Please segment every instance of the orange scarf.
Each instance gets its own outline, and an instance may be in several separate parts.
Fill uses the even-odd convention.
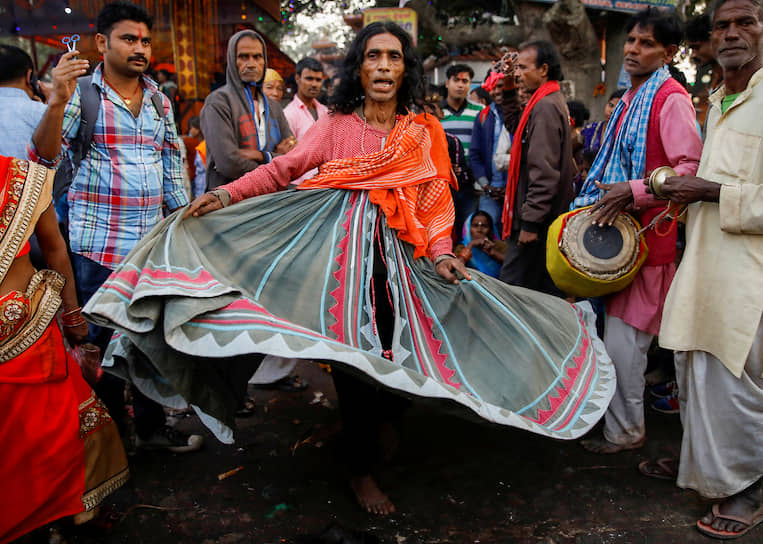
[[[204,140],[195,148],[197,153],[201,156],[204,165],[206,165],[206,141]]]
[[[505,239],[511,234],[511,228],[514,215],[514,204],[520,173],[520,168],[522,149],[522,136],[530,115],[531,110],[544,97],[554,92],[560,91],[560,87],[558,81],[548,81],[536,90],[529,101],[524,110],[514,135],[508,171],[508,175],[502,219],[503,227],[502,238]]]
[[[382,150],[359,157],[332,160],[322,165],[317,176],[303,182],[298,189],[322,188],[327,187],[360,190],[368,190],[370,200],[381,208],[385,215],[389,226],[397,231],[398,238],[415,246],[415,258],[428,255],[433,244],[443,238],[450,237],[455,215],[449,184],[456,185],[450,162],[445,134],[440,122],[431,114],[408,115],[397,117],[395,126],[390,133]]]

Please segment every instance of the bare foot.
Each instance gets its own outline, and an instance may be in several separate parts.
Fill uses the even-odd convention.
[[[741,536],[763,521],[763,484],[760,480],[747,489],[713,506],[712,510],[697,522],[697,527],[699,531],[708,536],[721,539],[730,539]]]
[[[631,444],[617,444],[610,442],[602,436],[601,437],[586,439],[580,441],[581,446],[588,451],[601,454],[611,454],[621,452],[621,451],[632,450],[640,448],[644,445],[645,437]]]
[[[395,512],[395,507],[387,495],[382,492],[371,475],[365,475],[351,478],[350,483],[359,505],[365,510],[370,513],[380,515],[388,515]]]
[[[389,422],[382,422],[379,429],[379,436],[383,461],[390,461],[398,451],[400,441],[400,437],[395,425]]]

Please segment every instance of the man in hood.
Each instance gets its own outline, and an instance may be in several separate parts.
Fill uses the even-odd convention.
[[[259,34],[251,30],[243,30],[233,35],[229,40],[227,54],[227,81],[225,85],[211,93],[206,99],[200,115],[202,132],[213,137],[207,138],[207,186],[212,189],[238,178],[261,165],[270,162],[274,156],[288,152],[296,143],[280,105],[263,94],[261,88],[267,66],[265,42]]]

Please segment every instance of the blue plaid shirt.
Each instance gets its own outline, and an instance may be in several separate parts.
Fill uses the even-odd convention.
[[[133,248],[163,217],[163,203],[170,210],[186,205],[188,201],[183,188],[181,154],[170,101],[162,94],[164,117],[159,117],[150,97],[159,90],[156,83],[144,75],[142,107],[138,118],[134,117],[120,96],[104,82],[101,64],[93,72],[92,81],[100,88],[101,102],[92,142],[75,175],[68,193],[70,246],[73,252],[91,259],[108,268],[114,269]],[[65,148],[76,135],[80,124],[80,96],[79,86],[64,110],[63,137]],[[49,166],[55,165],[60,159],[53,162],[41,160],[30,143],[30,158]]]

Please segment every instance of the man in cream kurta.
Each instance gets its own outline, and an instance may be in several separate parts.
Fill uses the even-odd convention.
[[[705,497],[725,499],[696,524],[700,531],[716,538],[736,538],[763,520],[763,333],[763,128],[760,117],[763,106],[763,64],[760,51],[763,44],[763,8],[759,0],[727,0],[715,10],[712,43],[724,71],[725,85],[711,96],[706,139],[697,177],[668,178],[663,193],[676,203],[689,203],[687,222],[687,247],[665,303],[660,338],[661,346],[676,350],[676,368],[684,433],[677,484],[682,487],[695,489]]]

